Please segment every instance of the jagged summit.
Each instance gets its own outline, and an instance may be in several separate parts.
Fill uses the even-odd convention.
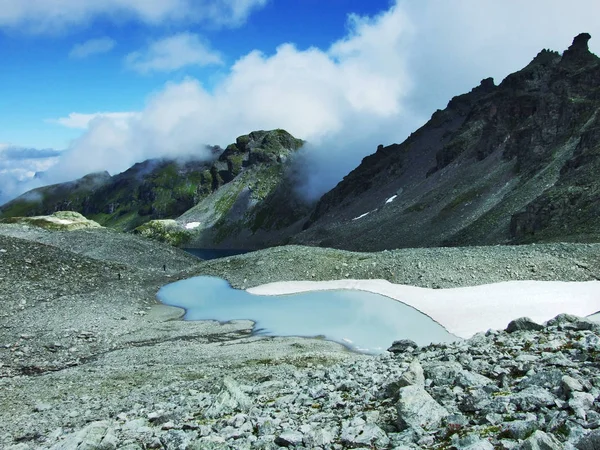
[[[597,61],[598,57],[593,54],[589,50],[588,43],[592,36],[588,33],[581,33],[574,38],[572,44],[563,54],[561,63],[566,64],[585,64],[591,62]]]
[[[571,45],[564,53],[564,55],[569,55],[581,53],[589,53],[588,43],[592,36],[588,33],[581,33],[575,37],[574,37],[573,41]]]

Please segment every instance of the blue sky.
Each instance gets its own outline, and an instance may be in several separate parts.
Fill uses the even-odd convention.
[[[19,25],[0,32],[0,57],[3,62],[3,69],[0,73],[2,96],[0,100],[0,142],[21,146],[43,148],[50,147],[62,149],[67,147],[70,140],[81,134],[81,130],[67,128],[47,120],[66,116],[72,112],[135,111],[143,108],[147,96],[171,81],[178,81],[188,76],[198,78],[209,87],[239,58],[257,48],[271,55],[279,45],[286,42],[293,42],[301,50],[312,46],[326,48],[346,32],[347,14],[351,12],[363,15],[373,15],[389,7],[389,0],[333,0],[326,2],[315,0],[268,1],[265,6],[254,12],[248,21],[239,27],[224,26],[207,23],[167,23],[156,25],[148,25],[135,20],[126,20],[120,23],[102,17],[92,18],[90,23],[76,27],[74,31],[61,27],[36,34]],[[224,65],[205,68],[191,65],[170,71],[156,71],[141,74],[127,67],[125,60],[129,54],[142,49],[150,43],[181,32],[198,34],[222,55]],[[111,49],[84,57],[69,56],[75,46],[97,39],[112,41]]]
[[[380,144],[399,142],[427,120],[435,109],[444,107],[451,97],[467,91],[490,75],[497,81],[528,63],[541,48],[566,49],[575,35],[584,31],[592,33],[591,50],[600,53],[600,7],[595,0],[581,0],[575,9],[561,0],[499,1],[489,0],[421,1],[397,0],[113,0],[109,2],[93,0],[0,0],[0,203],[38,184],[65,181],[99,169],[117,173],[144,159],[165,156],[203,157],[202,144],[228,145],[238,135],[257,129],[283,128],[308,141],[306,191],[314,196],[330,188]],[[35,173],[44,171],[45,180],[32,179]]]

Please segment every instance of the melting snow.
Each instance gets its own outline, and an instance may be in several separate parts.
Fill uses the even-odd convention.
[[[393,196],[387,199],[385,203],[388,204],[386,203],[390,203],[392,202],[396,199],[397,195],[393,195]]]
[[[201,225],[201,222],[190,222],[185,225],[185,228],[189,230],[190,229],[194,229]]]

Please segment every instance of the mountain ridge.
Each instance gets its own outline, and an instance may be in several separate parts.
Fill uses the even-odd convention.
[[[469,93],[454,97],[445,109],[436,111],[428,122],[401,144],[380,147],[319,201],[301,233],[293,238],[294,243],[336,247],[350,250],[373,251],[400,247],[486,245],[561,240],[597,241],[600,237],[600,230],[592,220],[599,211],[591,200],[599,185],[588,176],[598,164],[600,123],[596,114],[600,105],[597,81],[600,77],[600,60],[588,50],[589,33],[581,33],[563,55],[544,49],[525,68],[508,76],[497,86],[488,78]],[[587,208],[579,217],[567,205],[561,209],[552,194],[562,199],[577,185],[592,182],[580,189],[579,203]],[[565,226],[550,228],[557,221]],[[578,232],[569,224],[579,224]]]
[[[47,186],[30,191],[0,207],[0,218],[6,220],[11,217],[22,216],[48,215],[60,210],[73,210],[81,213],[103,225],[127,231],[139,229],[146,235],[182,245],[202,230],[182,231],[178,224],[186,225],[185,218],[174,224],[173,232],[163,223],[165,219],[176,219],[186,213],[189,218],[198,205],[218,209],[220,216],[211,221],[211,225],[231,225],[229,213],[242,189],[232,192],[229,184],[240,178],[234,185],[246,183],[247,189],[256,188],[252,196],[253,203],[244,205],[242,215],[246,213],[246,209],[257,209],[256,214],[267,210],[260,204],[262,200],[272,195],[281,183],[287,159],[303,145],[303,141],[295,138],[284,130],[278,129],[269,131],[255,131],[237,138],[236,142],[223,149],[217,146],[210,147],[213,157],[212,161],[192,160],[153,159],[137,163],[124,172],[111,177],[107,172],[89,174],[75,181]],[[247,219],[249,227],[255,231],[265,224],[254,217]],[[223,240],[228,235],[227,230],[221,229],[215,235]],[[168,238],[169,233],[176,233],[178,237],[175,241]],[[231,201],[224,198],[226,194],[232,197]],[[212,195],[218,191],[222,194],[218,196]],[[291,190],[281,187],[286,193]]]

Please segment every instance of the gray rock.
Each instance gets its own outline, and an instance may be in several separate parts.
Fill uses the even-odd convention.
[[[524,439],[531,435],[539,427],[538,423],[534,420],[514,420],[516,421],[507,422],[503,423],[502,437],[506,437],[511,439],[520,440]]]
[[[556,397],[546,389],[536,386],[530,386],[521,391],[516,394],[511,396],[511,402],[517,405],[517,407],[523,411],[535,411],[544,406],[550,406],[554,405]]]
[[[574,392],[579,392],[584,390],[583,385],[576,379],[567,375],[562,377],[561,383],[561,387],[566,396],[570,396]]]
[[[596,450],[600,449],[600,429],[597,429],[582,437],[574,446],[579,450]]]
[[[458,374],[464,370],[461,364],[457,362],[432,362],[434,363],[423,364],[424,371],[427,378],[431,379],[433,385],[450,385],[454,383]]]
[[[365,423],[355,426],[349,426],[342,429],[341,436],[341,441],[353,447],[362,446],[368,446],[378,448],[387,448],[390,441],[387,435],[381,428],[374,424]]]
[[[585,420],[587,416],[587,412],[592,408],[594,401],[594,396],[588,393],[580,392],[573,392],[572,397],[568,402],[569,406],[573,411],[576,417],[580,418]]]
[[[419,361],[415,358],[410,364],[408,368],[401,376],[397,383],[398,387],[403,387],[413,385],[424,386],[425,381],[424,372],[422,367]]]
[[[288,430],[280,434],[275,438],[274,443],[280,446],[284,446],[284,447],[300,445],[303,441],[304,437],[303,433],[298,431]]]
[[[575,342],[574,345],[578,348],[588,351],[593,351],[597,352],[600,351],[600,337],[595,334],[587,334],[580,340]]]
[[[459,405],[460,410],[467,413],[474,413],[478,411],[487,410],[492,401],[490,396],[484,389],[476,388],[469,391],[467,395],[465,395]]]
[[[537,430],[527,439],[523,443],[520,448],[522,450],[561,450],[565,447],[554,437],[542,431]]]
[[[408,352],[419,348],[417,344],[413,341],[408,339],[398,340],[393,342],[391,347],[387,351],[395,354]]]
[[[580,331],[585,330],[596,331],[600,330],[600,324],[597,323],[591,320],[568,314],[561,314],[550,320],[546,324],[546,326],[553,327],[557,327],[562,330],[576,330]]]
[[[560,370],[553,368],[547,368],[542,365],[538,372],[521,380],[519,384],[519,388],[536,387],[542,387],[553,390],[559,390],[561,387],[563,372]]]
[[[396,406],[398,417],[398,426],[402,429],[411,428],[419,430],[424,427],[430,429],[439,427],[443,418],[447,417],[449,413],[445,408],[438,403],[420,386],[413,385],[401,388],[399,391],[399,399]]]
[[[320,428],[316,430],[312,429],[307,432],[304,437],[304,441],[306,445],[312,448],[317,447],[323,447],[328,445],[332,443],[336,437],[337,431],[336,429],[326,428]]]
[[[216,400],[204,414],[208,417],[217,417],[225,414],[229,414],[238,411],[247,412],[252,404],[251,400],[241,389],[240,385],[234,380],[232,378],[226,377],[223,381],[223,387]]]
[[[458,450],[493,450],[494,446],[487,440],[483,439],[477,434],[471,434],[461,438],[459,435],[455,434],[451,437],[452,446]]]
[[[493,383],[492,380],[486,377],[475,372],[470,371],[466,370],[462,370],[457,374],[456,379],[456,384],[462,387],[467,388],[486,386],[487,385]]]
[[[527,317],[521,317],[510,322],[506,328],[506,332],[511,333],[519,331],[539,331],[544,328],[542,325],[538,324]]]
[[[111,423],[107,421],[98,421],[90,424],[77,433],[72,434],[64,441],[53,446],[51,450],[112,450],[116,448],[116,440],[111,427]]]

